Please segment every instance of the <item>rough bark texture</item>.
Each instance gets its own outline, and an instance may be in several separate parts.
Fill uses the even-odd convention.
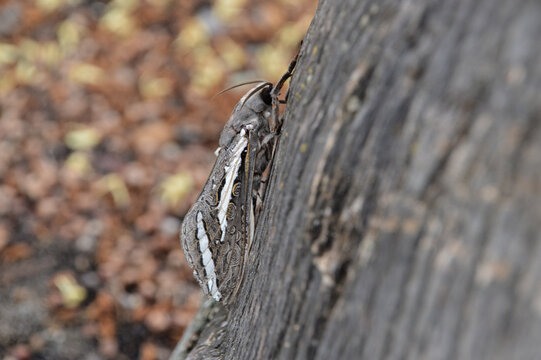
[[[204,331],[221,329],[212,346],[215,357],[234,359],[539,359],[541,348],[541,60],[541,3],[532,1],[501,0],[407,1],[322,0],[304,43],[285,116],[285,123],[263,212],[238,300],[227,309],[227,322],[208,322]],[[192,358],[206,357],[194,351]]]

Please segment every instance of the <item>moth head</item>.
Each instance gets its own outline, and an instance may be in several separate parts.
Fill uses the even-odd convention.
[[[222,132],[219,143],[222,148],[227,148],[243,127],[258,130],[262,128],[268,128],[268,122],[272,113],[272,85],[270,82],[258,81],[255,86],[246,93],[237,104]]]
[[[253,111],[257,113],[261,113],[269,110],[272,106],[272,101],[271,92],[273,87],[272,83],[268,82],[261,82],[255,86],[245,94],[238,104],[238,109],[240,110],[246,108]]]

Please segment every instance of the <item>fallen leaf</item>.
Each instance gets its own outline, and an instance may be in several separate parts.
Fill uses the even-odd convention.
[[[193,181],[191,175],[187,173],[181,173],[170,176],[163,181],[160,186],[160,193],[162,201],[170,206],[174,206],[178,204],[182,199],[185,195],[189,194],[193,186]]]
[[[114,202],[117,207],[124,207],[130,204],[130,196],[127,188],[122,178],[117,174],[113,173],[105,176],[99,180],[98,184],[102,191],[109,193],[112,195]]]
[[[66,274],[62,273],[55,276],[53,282],[60,292],[62,296],[63,302],[66,307],[71,308],[77,307],[78,305],[86,299],[87,294],[86,289],[78,284],[74,277],[70,274]]]
[[[75,150],[85,150],[90,149],[95,146],[100,142],[100,135],[96,129],[90,128],[82,128],[76,130],[70,131],[65,137],[64,142],[70,149]]]
[[[73,66],[70,70],[69,76],[71,80],[82,84],[91,85],[97,85],[101,83],[105,78],[105,74],[103,70],[99,67],[95,65],[89,64],[81,63]]]

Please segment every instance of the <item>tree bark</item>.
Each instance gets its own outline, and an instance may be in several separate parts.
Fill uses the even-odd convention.
[[[254,243],[238,298],[227,310],[216,305],[218,317],[201,327],[187,350],[193,350],[189,358],[266,359],[540,359],[541,347],[541,160],[541,8],[540,2],[508,0],[400,1],[322,0],[304,43],[285,112],[285,121]]]

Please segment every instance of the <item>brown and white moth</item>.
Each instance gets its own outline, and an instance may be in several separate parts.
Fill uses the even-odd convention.
[[[228,304],[233,300],[242,282],[245,263],[253,238],[255,226],[255,201],[260,189],[262,175],[272,158],[277,136],[281,126],[279,118],[279,94],[284,84],[291,75],[296,63],[296,57],[290,65],[288,70],[274,87],[270,82],[260,82],[245,94],[234,109],[220,136],[216,162],[200,195],[183,220],[181,231],[181,243],[188,262],[192,268],[195,277],[206,294],[216,300]]]

